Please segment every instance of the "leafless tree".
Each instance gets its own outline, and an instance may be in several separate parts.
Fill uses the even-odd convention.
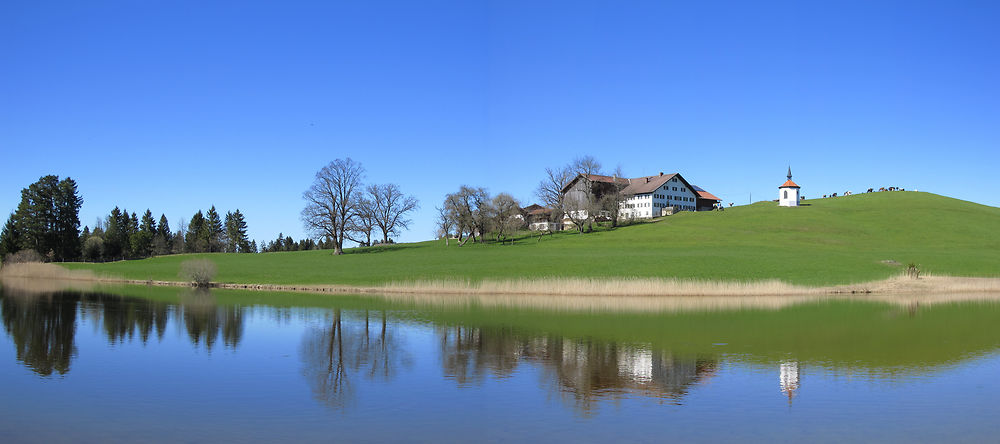
[[[405,218],[407,214],[411,213],[420,207],[418,201],[414,196],[404,195],[397,184],[386,184],[384,185],[368,185],[367,190],[368,199],[372,204],[372,212],[374,216],[374,221],[383,234],[382,243],[388,243],[391,236],[397,235],[403,230],[409,227],[411,220]]]
[[[490,217],[490,225],[497,240],[502,242],[513,232],[524,225],[524,219],[520,212],[520,203],[508,193],[500,193],[493,198],[488,205],[488,209]]]
[[[359,244],[359,246],[371,246],[372,242],[371,238],[376,226],[375,206],[372,200],[367,198],[363,198],[358,200],[355,217],[349,221],[349,225],[345,231],[346,238]]]
[[[348,227],[356,216],[362,184],[364,169],[361,164],[349,159],[337,159],[317,172],[314,183],[302,194],[307,203],[301,214],[306,229],[319,237],[327,236],[334,241],[334,255],[343,254],[343,245]]]
[[[536,195],[544,205],[552,210],[550,213],[550,222],[557,222],[562,219],[565,212],[565,208],[563,198],[563,190],[573,178],[575,173],[568,165],[560,168],[546,168],[546,178],[540,182],[536,191]]]
[[[621,207],[627,196],[622,192],[629,184],[625,182],[619,181],[619,179],[625,177],[621,166],[617,166],[613,174],[614,181],[610,185],[607,192],[601,197],[602,203],[601,207],[610,214],[612,227],[617,227],[619,220]]]
[[[449,239],[451,231],[455,227],[455,222],[450,213],[447,209],[447,205],[436,208],[438,215],[436,223],[437,223],[437,228],[436,235],[439,237],[444,237],[447,247],[449,244]]]
[[[481,239],[482,235],[487,231],[489,220],[488,204],[490,199],[485,189],[476,187],[471,187],[463,185],[458,192],[447,195],[445,199],[445,208],[455,222],[460,240],[460,245],[464,245],[470,238],[475,242],[477,237]],[[464,233],[468,233],[468,237],[463,239]]]

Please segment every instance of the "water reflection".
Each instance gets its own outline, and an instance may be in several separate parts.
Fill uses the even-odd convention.
[[[721,374],[721,369],[739,365],[763,370],[777,379],[780,395],[791,403],[800,391],[802,374],[861,375],[877,381],[930,373],[996,351],[1000,345],[1000,306],[993,302],[923,303],[876,303],[858,300],[799,303],[778,309],[644,314],[566,313],[473,306],[449,310],[441,307],[402,306],[370,300],[324,299],[328,306],[312,308],[240,305],[248,295],[187,289],[140,297],[98,292],[54,292],[32,293],[0,287],[0,317],[19,363],[40,376],[67,375],[77,357],[78,326],[94,325],[101,341],[117,350],[123,344],[155,345],[176,337],[193,348],[207,350],[243,348],[246,330],[259,329],[269,333],[302,327],[291,343],[268,343],[283,355],[298,345],[298,359],[289,370],[295,378],[303,377],[314,400],[335,410],[348,411],[358,400],[386,396],[371,387],[399,381],[401,375],[416,371],[418,357],[428,360],[433,374],[419,376],[446,380],[462,391],[480,390],[484,382],[516,380],[522,372],[540,375],[537,384],[566,406],[588,417],[606,403],[634,397],[678,405],[690,403],[691,394]]]
[[[16,350],[16,359],[41,376],[51,376],[54,372],[64,376],[70,369],[71,360],[75,355],[74,337],[76,329],[77,301],[59,293],[42,296],[5,294],[0,301],[0,315],[6,332],[11,338]]]
[[[206,291],[182,294],[180,304],[102,293],[57,292],[51,293],[24,292],[6,287],[0,294],[0,316],[5,330],[15,346],[17,360],[41,376],[66,375],[76,354],[75,336],[79,321],[87,321],[101,328],[110,346],[138,340],[144,346],[154,337],[158,343],[163,340],[169,322],[182,322],[193,347],[204,346],[209,352],[220,337],[226,346],[235,349],[243,337],[243,308],[239,306],[220,306],[215,304],[213,296]]]
[[[313,328],[305,333],[300,350],[304,375],[316,399],[334,408],[341,409],[353,402],[358,378],[383,382],[391,380],[399,371],[412,368],[412,357],[397,339],[397,327],[390,324],[386,310],[375,313],[367,311],[352,313],[358,316],[353,319],[345,319],[345,312],[340,308],[332,310],[332,316],[327,327]]]
[[[562,399],[585,414],[594,411],[599,401],[620,399],[629,396],[642,396],[662,399],[678,405],[693,386],[703,383],[714,375],[719,361],[715,356],[676,356],[668,351],[654,350],[646,346],[596,340],[592,338],[574,339],[552,334],[537,336],[519,333],[515,329],[493,327],[475,328],[457,326],[438,329],[442,366],[446,377],[463,386],[481,383],[487,376],[501,378],[511,376],[520,364],[529,363],[540,367],[543,375],[543,384],[558,393]]]

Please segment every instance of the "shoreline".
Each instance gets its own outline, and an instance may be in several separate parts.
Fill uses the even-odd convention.
[[[208,288],[243,290],[343,294],[419,294],[483,296],[590,297],[729,297],[833,295],[895,295],[941,293],[981,293],[1000,292],[1000,278],[937,276],[922,276],[916,279],[905,276],[898,276],[883,280],[864,283],[818,287],[809,287],[794,285],[775,280],[748,282],[707,281],[651,278],[553,278],[506,280],[486,280],[481,282],[457,281],[424,281],[391,283],[380,286],[361,286],[326,284],[209,283]],[[198,287],[193,282],[126,279],[108,276],[97,276],[90,272],[69,270],[52,264],[11,264],[0,269],[0,278],[7,279],[46,281],[52,284],[62,281],[72,288],[93,284],[144,285],[187,288]]]

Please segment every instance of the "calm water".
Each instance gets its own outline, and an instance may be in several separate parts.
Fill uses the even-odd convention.
[[[858,441],[997,442],[1000,430],[1000,304],[989,300],[955,302],[838,300],[790,303],[763,301],[759,307],[690,309],[653,313],[597,313],[585,311],[443,305],[432,301],[390,301],[375,297],[345,297],[132,288],[103,292],[26,293],[9,288],[0,291],[0,312],[4,333],[0,337],[0,442],[215,441],[266,441],[289,440],[358,442],[581,441]]]

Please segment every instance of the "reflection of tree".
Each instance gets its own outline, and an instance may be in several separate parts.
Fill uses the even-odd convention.
[[[398,368],[410,366],[410,358],[394,339],[394,329],[390,328],[384,310],[374,326],[369,311],[363,312],[363,321],[347,322],[341,309],[334,309],[330,327],[310,330],[304,337],[300,355],[304,365],[303,373],[310,384],[316,398],[335,408],[344,408],[352,399],[358,377],[379,381],[388,381],[394,376]]]
[[[110,343],[121,343],[132,339],[137,333],[140,340],[144,345],[148,342],[151,335],[155,330],[157,339],[162,340],[165,333],[169,315],[168,303],[135,298],[125,298],[115,295],[94,293],[81,295],[82,309],[89,313],[99,314],[105,332]]]
[[[499,377],[509,376],[516,368],[519,358],[523,355],[528,344],[512,334],[509,328],[472,328],[460,326],[439,329],[443,365],[446,377],[454,379],[460,384],[479,383],[489,371]]]
[[[71,359],[74,354],[74,340],[78,297],[71,294],[58,293],[45,295],[15,294],[8,292],[0,292],[0,308],[5,329],[15,344],[17,359],[38,374],[44,376],[49,376],[56,372],[62,375],[69,371]]]
[[[211,350],[221,334],[225,346],[235,349],[239,344],[242,338],[244,328],[243,323],[243,308],[237,305],[218,306],[214,296],[208,289],[198,289],[181,295],[182,316],[185,328],[192,343],[196,346],[204,344],[207,350]]]
[[[687,393],[690,387],[714,374],[716,359],[683,358],[641,347],[588,339],[572,340],[553,335],[533,337],[517,334],[509,328],[474,328],[457,326],[439,329],[442,361],[446,377],[454,379],[460,384],[478,383],[489,373],[501,377],[512,374],[519,362],[538,362],[544,370],[545,379],[568,401],[585,413],[591,412],[600,399],[617,399],[633,393],[679,402]]]

